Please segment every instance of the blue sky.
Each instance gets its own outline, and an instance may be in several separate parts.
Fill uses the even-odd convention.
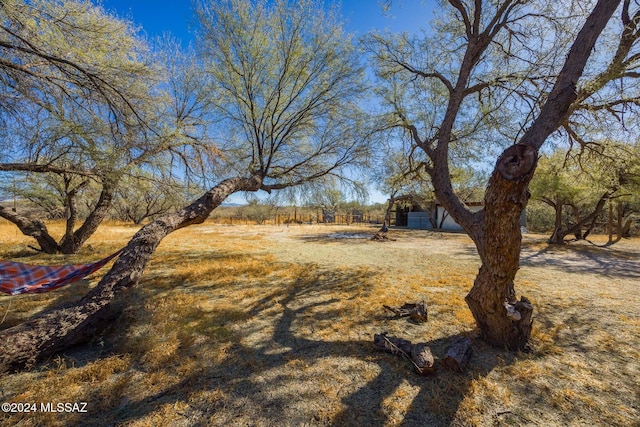
[[[327,4],[337,3],[342,4],[342,12],[348,31],[361,35],[373,29],[387,29],[394,32],[399,31],[413,32],[422,27],[424,23],[432,19],[435,0],[394,0],[393,5],[389,13],[385,15],[377,0],[345,0],[341,2],[334,2],[330,0],[325,0]],[[166,32],[170,32],[174,36],[179,38],[186,43],[193,38],[189,30],[193,22],[193,16],[191,10],[191,1],[187,0],[102,0],[103,7],[121,17],[129,18],[142,27],[145,33],[152,38],[159,36]]]
[[[393,0],[393,5],[390,11],[385,14],[377,0],[345,0],[341,2],[335,2],[331,0],[325,0],[326,4],[341,3],[342,14],[346,24],[346,30],[357,35],[363,35],[372,29],[387,30],[394,32],[415,32],[426,26],[424,24],[432,19],[436,0]],[[184,46],[194,39],[192,29],[194,21],[190,0],[102,0],[101,3],[104,8],[120,17],[129,19],[142,28],[143,34],[152,39],[168,33],[181,40]],[[371,187],[369,197],[370,202],[378,203],[385,202],[388,196],[382,194],[375,189]],[[236,203],[242,202],[241,196],[234,196],[228,201]]]

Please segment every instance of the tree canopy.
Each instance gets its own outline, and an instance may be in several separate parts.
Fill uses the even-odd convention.
[[[217,183],[188,206],[160,216],[139,230],[124,249],[112,268],[88,294],[72,306],[48,312],[25,323],[0,332],[5,345],[0,355],[0,370],[12,365],[20,365],[83,340],[91,330],[114,316],[113,297],[137,283],[156,248],[165,236],[178,229],[204,221],[228,196],[236,192],[271,191],[304,184],[324,177],[341,178],[346,166],[356,166],[366,163],[368,143],[364,117],[359,113],[358,102],[363,92],[363,75],[355,48],[335,14],[324,12],[321,2],[249,1],[230,0],[197,3],[201,31],[198,62],[184,61],[177,78],[168,80],[168,92],[182,95],[172,97],[169,110],[181,126],[168,126],[167,136],[198,141],[199,147],[215,154],[215,162],[203,163],[201,170]],[[192,151],[172,150],[175,155],[191,158]],[[171,69],[175,62],[168,60]]]
[[[474,241],[477,246],[482,266],[467,300],[483,338],[493,344],[519,350],[526,347],[531,329],[533,307],[525,296],[517,300],[513,281],[518,270],[521,237],[519,218],[530,197],[527,187],[536,169],[539,151],[550,136],[560,128],[569,132],[573,140],[587,145],[587,140],[578,136],[574,123],[589,124],[589,116],[601,111],[615,112],[615,106],[633,107],[638,94],[634,82],[639,58],[636,54],[640,11],[628,0],[620,1],[576,2],[562,5],[514,0],[498,2],[448,0],[432,24],[432,31],[417,36],[376,33],[370,36],[366,45],[374,60],[387,113],[387,127],[404,129],[415,148],[423,151],[426,157],[424,169],[429,175],[437,198]],[[459,154],[472,153],[480,158],[497,160],[485,192],[483,209],[475,213],[467,208],[452,186],[452,166]],[[624,92],[611,90],[624,85]],[[618,19],[611,19],[617,9]]]
[[[259,176],[266,191],[298,185],[329,175],[344,177],[340,172],[345,165],[356,166],[366,163],[367,137],[364,115],[359,104],[365,90],[361,61],[349,35],[343,32],[336,10],[326,11],[318,2],[307,0],[296,2],[278,0],[274,2],[227,0],[223,1],[203,1],[198,3],[198,17],[201,27],[199,35],[199,49],[210,84],[205,90],[212,99],[213,114],[221,123],[216,136],[224,150],[224,159],[228,174],[247,173]]]
[[[232,193],[282,190],[320,181],[352,180],[353,168],[369,165],[372,134],[386,130],[403,132],[409,145],[389,155],[389,188],[412,185],[404,179],[428,175],[435,196],[475,242],[482,265],[467,300],[483,338],[491,344],[515,350],[526,348],[531,333],[533,306],[524,295],[517,299],[514,282],[519,265],[521,236],[519,218],[530,197],[528,187],[537,168],[539,152],[559,130],[573,143],[598,154],[592,124],[599,122],[598,133],[624,133],[636,128],[636,119],[627,112],[637,109],[640,23],[640,9],[629,0],[604,0],[555,4],[539,1],[444,1],[430,32],[420,35],[373,33],[362,42],[374,63],[383,114],[375,119],[364,113],[363,98],[369,92],[360,55],[350,35],[344,32],[336,9],[327,9],[321,0],[197,0],[198,43],[192,52],[166,48],[158,63],[149,60],[148,49],[131,24],[112,17],[87,1],[58,0],[0,1],[0,90],[2,94],[0,109],[6,127],[26,130],[7,139],[18,154],[0,165],[0,170],[55,174],[55,183],[66,201],[67,232],[62,242],[51,242],[44,224],[0,208],[0,212],[46,245],[77,246],[103,217],[125,176],[173,169],[176,158],[184,163],[187,180],[193,173],[212,187],[189,205],[157,217],[137,232],[107,275],[77,304],[49,312],[1,333],[5,346],[0,354],[0,368],[42,357],[86,338],[86,332],[113,317],[113,296],[137,283],[160,241],[175,230],[201,222]],[[474,212],[465,205],[466,186],[455,182],[463,168],[484,161],[496,162],[484,192],[484,209]],[[101,185],[92,220],[73,230],[77,212],[74,198],[92,183]]]

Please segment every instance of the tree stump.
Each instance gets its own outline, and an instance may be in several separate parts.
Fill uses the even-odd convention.
[[[448,369],[457,372],[464,372],[466,366],[472,354],[471,341],[468,337],[457,337],[447,349],[443,362],[444,366]]]

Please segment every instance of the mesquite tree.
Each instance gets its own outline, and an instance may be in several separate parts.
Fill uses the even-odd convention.
[[[579,134],[596,114],[602,120],[608,114],[615,118],[617,108],[634,106],[637,99],[636,77],[639,60],[635,43],[639,35],[640,12],[631,10],[631,1],[601,0],[594,4],[575,2],[568,11],[556,3],[515,0],[485,1],[449,0],[434,26],[435,37],[415,38],[405,35],[371,34],[367,44],[376,64],[392,123],[406,130],[416,147],[424,151],[428,159],[424,167],[431,178],[437,199],[475,242],[482,264],[473,286],[466,299],[483,339],[494,345],[511,349],[523,349],[530,339],[533,306],[525,296],[517,300],[514,281],[519,265],[521,236],[519,218],[529,199],[528,185],[536,169],[539,151],[550,135],[560,128],[570,135],[572,141],[587,144],[587,138]],[[475,213],[469,210],[455,193],[450,179],[451,161],[455,151],[467,149],[490,156],[501,150],[485,191],[483,210]],[[598,42],[608,24],[608,30]]]
[[[175,171],[176,159],[191,172],[193,167],[216,152],[204,142],[201,106],[203,95],[194,94],[194,82],[199,81],[199,71],[185,53],[176,51],[175,43],[168,41],[155,47],[155,51],[137,35],[133,24],[110,15],[89,1],[75,0],[39,0],[34,2],[16,1],[0,3],[0,46],[4,55],[0,64],[0,89],[3,93],[0,115],[8,131],[3,141],[9,148],[0,154],[0,170],[10,177],[5,193],[17,190],[11,181],[21,181],[22,195],[33,195],[43,189],[58,193],[58,197],[29,197],[35,203],[56,201],[66,221],[64,234],[56,240],[40,217],[23,210],[0,207],[0,216],[16,224],[24,234],[33,237],[45,253],[77,253],[110,212],[119,188],[133,181],[144,184],[152,176],[158,184],[171,182],[163,178]],[[157,196],[148,196],[149,201],[157,200]],[[27,173],[28,179],[20,180]]]
[[[603,144],[599,153],[590,152],[580,155],[562,150],[543,156],[539,159],[538,171],[532,181],[530,186],[532,197],[543,202],[554,210],[554,228],[549,240],[549,244],[564,244],[566,235],[573,235],[577,240],[586,239],[596,225],[598,219],[605,210],[607,202],[623,200],[636,190],[633,185],[637,179],[632,167],[636,153],[626,150],[625,147],[611,144]]]
[[[156,247],[166,235],[180,228],[201,222],[230,195],[236,192],[270,191],[298,185],[327,176],[338,176],[344,167],[357,164],[367,158],[367,135],[363,131],[363,115],[358,113],[357,102],[363,91],[363,76],[356,51],[348,35],[344,34],[335,14],[323,10],[320,2],[304,1],[232,1],[200,3],[202,69],[197,78],[186,78],[172,81],[171,85],[182,86],[187,94],[177,106],[183,111],[206,112],[199,117],[215,124],[216,133],[199,134],[199,138],[211,142],[211,149],[219,153],[218,162],[208,170],[210,178],[219,178],[220,182],[194,202],[177,212],[163,215],[146,225],[134,236],[112,268],[89,294],[73,305],[41,315],[23,324],[0,332],[0,369],[38,359],[86,339],[94,329],[103,327],[105,320],[113,316],[111,301],[117,294],[137,283]]]
[[[159,104],[159,97],[152,95],[151,89],[158,80],[158,74],[148,62],[148,46],[136,36],[132,24],[109,15],[101,8],[86,1],[74,0],[53,1],[49,0],[13,1],[0,2],[0,118],[7,132],[3,142],[6,148],[0,155],[0,170],[18,179],[25,174],[46,174],[45,179],[32,178],[31,181],[58,183],[65,212],[66,230],[59,242],[53,237],[40,217],[0,207],[0,216],[16,224],[24,234],[34,238],[42,251],[49,253],[76,253],[108,213],[119,180],[127,163],[139,163],[160,151],[158,144],[151,148],[150,135],[155,135],[143,121],[157,117],[157,112],[142,107]],[[81,224],[77,204],[90,183],[101,187]]]

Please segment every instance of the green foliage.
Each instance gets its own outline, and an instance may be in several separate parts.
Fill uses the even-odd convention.
[[[366,164],[368,146],[364,129],[364,116],[357,105],[364,91],[362,70],[359,58],[349,35],[345,34],[334,10],[325,13],[322,3],[310,0],[294,2],[282,0],[272,1],[252,0],[199,1],[198,9],[202,58],[212,85],[206,89],[211,98],[215,115],[225,124],[220,136],[223,141],[227,169],[240,173],[256,174],[264,178],[264,188],[278,189],[301,184],[328,175],[345,176],[339,172],[346,165]]]
[[[53,93],[61,93],[69,100],[81,105],[87,100],[107,103],[112,114],[131,113],[129,93],[133,86],[141,86],[140,75],[148,72],[145,60],[146,45],[133,35],[136,30],[131,23],[108,15],[102,8],[84,0],[7,0],[0,3],[0,43],[4,49],[0,66],[0,85],[3,91],[14,96],[4,99],[0,107],[5,112],[14,112],[23,108],[16,103],[27,101],[39,103]]]
[[[88,1],[70,0],[33,0],[0,2],[0,42],[6,55],[0,61],[0,92],[8,95],[0,110],[10,131],[8,142],[12,149],[4,153],[1,171],[22,171],[28,174],[20,187],[22,197],[44,208],[49,214],[67,218],[67,227],[61,245],[68,243],[67,251],[76,251],[106,217],[119,182],[135,168],[147,166],[161,170],[169,165],[169,151],[186,142],[175,129],[180,123],[167,105],[171,102],[170,94],[158,89],[161,78],[160,67],[153,64],[148,44],[135,34],[136,30],[131,23],[112,16]],[[0,215],[16,222],[16,218],[6,211],[0,211]],[[84,223],[76,229],[77,219],[85,219]]]
[[[553,209],[545,209],[533,206],[528,214],[532,229],[544,230],[548,231],[554,227],[553,211],[562,212],[562,227],[568,229],[581,219],[591,214],[600,200],[604,198],[614,203],[619,203],[626,207],[626,218],[634,212],[640,190],[639,170],[638,165],[640,161],[637,150],[633,145],[607,142],[597,146],[597,150],[588,150],[580,153],[564,150],[557,150],[540,158],[538,168],[530,186],[533,199],[544,203]],[[603,213],[600,220],[605,221]],[[563,207],[570,208],[562,211]]]
[[[16,195],[21,201],[19,209],[36,210],[44,210],[45,217],[52,219],[66,218],[69,207],[69,196],[73,195],[76,200],[83,200],[88,202],[95,199],[96,195],[99,191],[94,182],[82,177],[71,175],[43,174],[26,174],[16,187]],[[77,206],[80,218],[86,218],[91,207],[83,203]]]
[[[558,200],[564,204],[569,203],[592,202],[599,197],[593,190],[597,190],[598,182],[591,180],[589,175],[583,172],[574,158],[570,157],[566,151],[559,150],[548,156],[542,156],[539,161],[535,176],[529,187],[533,198],[541,200],[547,200],[554,203]]]
[[[557,150],[548,155],[543,155],[540,159],[535,176],[530,185],[530,189],[533,197],[545,201],[555,202],[560,201],[566,204],[585,205],[593,204],[605,191],[622,195],[628,193],[637,193],[639,186],[637,165],[639,158],[632,146],[610,143],[601,145],[598,151],[590,151],[583,153],[577,153],[565,150]]]
[[[252,200],[246,205],[241,207],[239,210],[240,215],[255,223],[259,225],[264,224],[268,220],[273,219],[276,215],[279,209],[280,208],[276,205],[268,203],[262,203],[257,200]]]
[[[526,228],[530,231],[536,233],[551,233],[554,228],[554,213],[553,208],[537,199],[533,199],[529,201],[526,210]]]
[[[441,2],[427,31],[419,34],[376,32],[368,35],[362,44],[370,55],[379,81],[376,91],[382,101],[384,129],[403,129],[410,142],[408,147],[395,144],[395,152],[404,152],[404,170],[413,170],[411,166],[422,163],[431,175],[437,174],[443,184],[441,196],[450,193],[449,184],[455,188],[453,169],[492,161],[503,149],[519,140],[542,110],[565,62],[567,53],[594,4],[575,1],[552,4],[536,0],[531,2],[510,1],[498,2]],[[640,60],[637,54],[638,27],[637,4],[625,2],[602,34],[581,78],[576,83],[577,98],[560,124],[561,134],[572,144],[586,148],[606,136],[623,140],[633,138],[637,124],[638,92],[640,88],[637,70]],[[415,151],[424,151],[420,160]],[[554,142],[559,142],[556,134],[551,137]]]
[[[144,220],[153,219],[159,215],[178,210],[195,198],[195,189],[191,188],[185,183],[169,176],[153,176],[150,172],[138,171],[137,175],[128,175],[123,177],[115,194],[112,210],[113,216],[122,221],[130,221],[136,224],[141,224]]]

